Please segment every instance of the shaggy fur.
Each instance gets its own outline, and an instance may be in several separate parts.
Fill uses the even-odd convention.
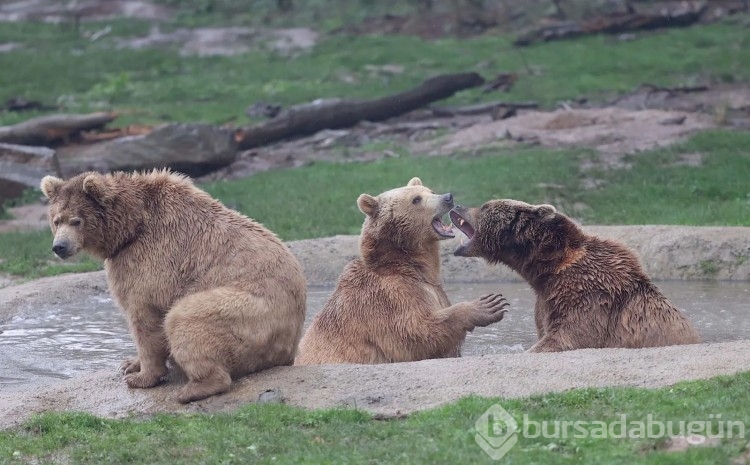
[[[530,349],[531,353],[607,347],[636,348],[695,343],[701,342],[698,333],[681,312],[671,304],[645,274],[635,253],[619,243],[586,234],[572,221],[549,205],[533,205],[512,200],[490,200],[479,209],[456,207],[451,213],[451,221],[471,239],[457,248],[454,254],[460,256],[481,257],[490,263],[503,263],[521,275],[533,288],[536,294],[535,319],[539,341]]]
[[[334,291],[303,337],[295,365],[356,363],[371,364],[458,356],[467,332],[478,326],[485,326],[501,320],[508,304],[501,295],[488,295],[473,301],[451,305],[440,281],[439,240],[454,236],[452,231],[441,224],[440,219],[454,205],[450,194],[438,195],[422,185],[419,178],[413,178],[406,187],[393,189],[374,197],[363,193],[358,200],[358,206],[366,216],[360,238],[361,257],[349,263],[339,278]]]
[[[148,388],[157,385],[167,372],[167,359],[170,355],[188,377],[188,383],[178,392],[177,401],[185,403],[227,391],[233,378],[277,365],[292,365],[302,330],[306,305],[306,282],[300,265],[284,244],[271,232],[258,223],[227,208],[193,185],[189,179],[166,171],[154,171],[145,173],[81,174],[67,181],[49,175],[41,181],[41,190],[50,201],[49,216],[54,237],[53,251],[63,259],[84,251],[103,260],[111,293],[126,315],[139,356],[123,362],[126,383],[133,388]]]

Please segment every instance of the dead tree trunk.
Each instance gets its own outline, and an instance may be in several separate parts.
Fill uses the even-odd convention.
[[[10,126],[0,126],[0,142],[24,145],[39,145],[44,146],[53,145],[60,142],[66,142],[77,136],[83,131],[101,128],[115,119],[116,114],[100,112],[82,115],[61,114],[38,117]]]
[[[670,10],[654,13],[636,13],[597,18],[580,23],[568,22],[561,22],[556,24],[546,25],[529,31],[516,38],[513,44],[517,46],[525,46],[535,43],[577,38],[578,37],[599,34],[619,34],[627,32],[658,29],[663,28],[686,27],[694,24],[700,21],[702,15],[706,8],[705,3],[694,7]]]
[[[339,129],[353,126],[362,121],[377,122],[401,115],[427,105],[435,101],[447,98],[459,91],[481,85],[486,81],[477,73],[465,73],[463,74],[442,75],[427,80],[417,87],[408,91],[378,99],[366,101],[354,101],[344,100],[329,104],[316,105],[312,104],[303,109],[286,112],[263,124],[239,130],[236,134],[236,139],[241,150],[245,150],[285,139],[310,135],[325,129]]]

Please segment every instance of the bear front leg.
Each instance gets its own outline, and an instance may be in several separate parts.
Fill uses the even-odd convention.
[[[127,374],[140,371],[140,361],[138,357],[129,357],[122,362],[120,366],[120,370],[125,374]]]
[[[509,304],[505,298],[500,294],[488,294],[469,302],[462,302],[445,310],[449,310],[454,307],[458,307],[453,313],[464,320],[466,331],[472,331],[476,327],[484,327],[497,322],[501,321],[508,310]]]
[[[149,388],[157,385],[167,373],[166,361],[168,354],[168,348],[160,315],[152,311],[128,312],[131,334],[134,340],[138,353],[138,357],[129,359],[122,363],[121,369],[125,372],[124,379],[130,388]]]
[[[569,326],[564,326],[551,329],[548,328],[544,336],[527,351],[530,352],[558,352],[577,349],[587,347],[596,347],[595,345],[576,343],[575,331],[571,330]]]
[[[548,333],[544,336],[527,351],[528,352],[536,353],[545,352],[558,352],[566,350],[561,347],[560,341],[553,335]]]
[[[549,311],[545,301],[539,298],[538,297],[535,306],[534,314],[535,320],[535,324],[537,331],[537,335],[540,340],[544,337],[546,330],[545,331],[546,318]]]
[[[466,332],[471,332],[476,327],[484,327],[497,322],[501,321],[508,310],[509,304],[505,298],[500,294],[488,294],[469,302],[461,302],[443,309],[439,312],[440,318],[445,326],[451,329],[460,331],[463,338]]]

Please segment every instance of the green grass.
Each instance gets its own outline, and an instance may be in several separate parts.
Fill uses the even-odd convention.
[[[287,240],[345,234],[358,234],[364,217],[356,206],[356,197],[363,192],[375,195],[389,188],[404,185],[413,176],[419,176],[425,184],[437,192],[452,192],[458,204],[477,205],[491,198],[512,198],[534,203],[550,202],[583,223],[613,224],[746,225],[750,225],[750,153],[744,148],[750,146],[750,132],[709,131],[698,135],[681,145],[632,157],[632,169],[585,174],[605,181],[603,187],[589,191],[582,187],[584,175],[579,168],[582,161],[592,155],[584,152],[556,151],[537,148],[520,150],[493,149],[480,156],[390,158],[370,163],[327,164],[321,163],[299,169],[261,173],[243,180],[210,184],[203,187],[228,205],[262,222]],[[674,165],[682,153],[704,153],[702,167]],[[580,212],[572,210],[576,203],[584,203],[589,207]]]
[[[363,192],[374,195],[391,188],[404,185],[413,176],[418,176],[436,192],[452,192],[460,205],[478,205],[491,198],[512,198],[534,203],[551,203],[584,224],[750,225],[750,151],[750,132],[710,131],[695,136],[684,144],[631,157],[632,169],[582,173],[580,163],[593,155],[585,152],[557,151],[535,148],[519,150],[493,149],[479,156],[389,158],[369,163],[317,163],[303,168],[264,172],[242,180],[202,185],[206,190],[229,206],[261,222],[286,240],[292,240],[346,234],[358,234],[364,218],[356,205],[356,198]],[[29,277],[45,276],[62,272],[97,269],[100,265],[88,258],[69,266],[54,258],[50,250],[51,237],[48,231],[37,233],[0,234],[0,272]],[[683,153],[703,153],[702,165],[697,167],[674,164]],[[601,188],[590,190],[583,189],[584,176],[592,176],[604,182]],[[576,210],[583,203],[586,208]]]
[[[0,272],[29,279],[55,275],[68,272],[83,272],[101,269],[100,263],[82,254],[79,256],[64,262],[56,257],[52,252],[52,236],[49,230],[30,232],[8,232],[0,234]]]
[[[106,420],[80,413],[45,414],[29,421],[21,428],[0,433],[0,460],[4,463],[167,463],[274,463],[419,463],[632,464],[707,464],[726,463],[744,453],[748,439],[739,437],[740,429],[734,428],[734,438],[726,437],[713,447],[694,447],[682,452],[664,452],[665,437],[639,438],[595,438],[591,421],[615,422],[624,413],[630,429],[638,421],[646,422],[650,413],[652,421],[672,422],[674,432],[679,433],[679,421],[709,421],[720,413],[722,421],[750,423],[750,403],[746,394],[750,388],[750,373],[693,382],[685,382],[659,390],[628,388],[585,389],[512,400],[469,397],[443,407],[414,414],[404,419],[378,420],[361,411],[349,409],[305,410],[279,404],[247,405],[232,414],[210,414],[160,415],[148,420]],[[516,444],[501,461],[492,462],[475,443],[475,421],[495,402],[501,404],[522,427]],[[568,438],[527,437],[523,433],[523,415],[532,421],[587,421],[588,438],[571,428]],[[713,420],[712,431],[719,432],[717,420]]]
[[[749,29],[736,24],[724,23],[644,34],[638,40],[623,42],[606,36],[539,45],[518,51],[510,48],[510,37],[491,35],[462,40],[446,39],[432,42],[406,36],[327,36],[312,50],[288,58],[261,49],[233,57],[180,57],[176,50],[115,50],[116,39],[145,33],[149,28],[145,22],[120,20],[106,23],[84,23],[83,32],[92,32],[112,23],[114,32],[93,43],[67,26],[8,22],[0,30],[0,42],[21,42],[27,48],[0,54],[0,69],[13,71],[0,73],[0,101],[16,96],[64,104],[66,112],[114,109],[123,112],[116,124],[176,121],[247,124],[244,108],[257,101],[272,101],[287,105],[330,97],[371,98],[410,88],[433,74],[478,71],[488,79],[500,72],[519,71],[521,79],[509,94],[481,94],[479,88],[464,91],[444,103],[466,103],[493,99],[534,100],[547,104],[584,95],[595,97],[605,93],[629,90],[645,82],[661,85],[691,84],[701,80],[732,81],[750,79],[750,61],[741,59],[741,50],[748,45]],[[404,66],[402,74],[375,73],[366,66],[392,64]],[[0,113],[0,123],[9,124],[28,118],[32,114]],[[535,71],[529,76],[524,61]],[[165,24],[165,32],[177,25]]]

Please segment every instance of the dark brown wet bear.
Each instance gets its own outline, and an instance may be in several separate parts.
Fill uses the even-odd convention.
[[[657,288],[643,270],[635,253],[620,243],[586,234],[570,219],[550,205],[533,205],[513,200],[490,200],[479,208],[456,207],[450,212],[451,221],[469,238],[454,251],[455,256],[481,257],[491,264],[503,263],[518,273],[532,286],[536,294],[535,319],[539,340],[529,352],[546,352],[605,347],[635,348],[700,343],[699,334],[685,317]]]

